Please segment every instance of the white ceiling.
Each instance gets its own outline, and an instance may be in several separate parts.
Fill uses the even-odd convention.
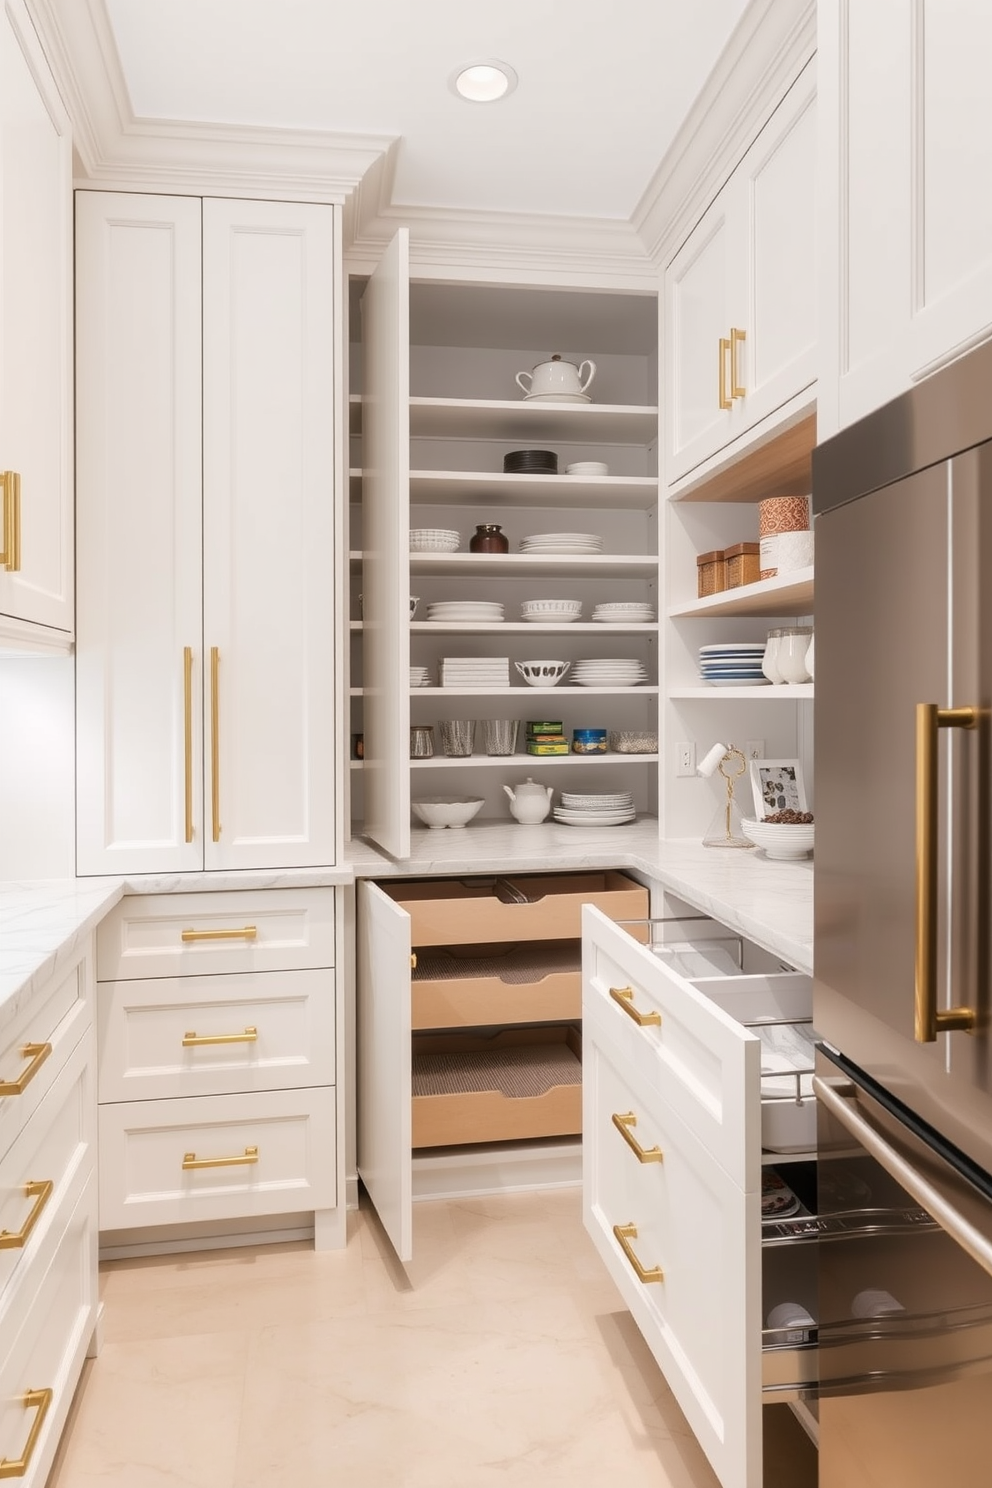
[[[392,204],[402,206],[628,220],[743,11],[745,0],[480,0],[200,0],[105,0],[133,111],[136,118],[391,136],[398,140]],[[460,65],[487,57],[506,60],[520,76],[516,92],[495,105],[468,104],[452,94],[447,79]]]

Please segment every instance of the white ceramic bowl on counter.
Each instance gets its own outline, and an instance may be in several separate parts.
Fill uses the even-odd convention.
[[[745,836],[763,850],[769,859],[792,860],[805,858],[814,847],[814,824],[793,824],[760,822],[744,818],[741,825]]]
[[[466,796],[451,795],[415,799],[411,803],[413,811],[423,823],[432,829],[455,828],[463,828],[480,811],[485,799]]]

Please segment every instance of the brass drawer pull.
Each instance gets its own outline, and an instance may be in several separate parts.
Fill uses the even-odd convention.
[[[730,341],[730,354],[731,382],[730,393],[731,399],[742,398],[746,396],[746,387],[738,381],[738,346],[746,340],[746,331],[732,327]]]
[[[0,1097],[20,1095],[38,1072],[41,1066],[52,1052],[52,1043],[28,1043],[21,1048],[21,1055],[29,1062],[18,1078],[12,1081],[0,1081]]]
[[[211,1159],[198,1159],[195,1153],[189,1152],[184,1154],[182,1165],[183,1171],[201,1170],[205,1169],[258,1164],[259,1158],[259,1150],[257,1146],[246,1146],[243,1155],[230,1156]]]
[[[609,987],[609,995],[639,1027],[652,1026],[661,1026],[661,1015],[656,1011],[641,1013],[633,1004],[634,990],[631,986],[621,988]]]
[[[664,1281],[664,1270],[659,1266],[647,1268],[643,1266],[630,1245],[630,1240],[637,1239],[638,1233],[636,1225],[632,1222],[625,1225],[613,1225],[613,1233],[638,1279],[644,1284]]]
[[[612,1122],[641,1164],[663,1162],[663,1150],[656,1145],[649,1149],[643,1148],[637,1141],[630,1129],[637,1124],[637,1116],[632,1112],[625,1113],[614,1113],[611,1118]]]
[[[181,940],[185,943],[215,940],[243,939],[254,941],[257,937],[257,927],[253,925],[248,925],[241,928],[236,928],[212,930],[204,930],[186,929],[181,932]]]
[[[729,338],[719,338],[719,408],[729,410],[732,406],[732,401],[727,392],[727,361],[729,357],[731,345]]]
[[[241,1033],[218,1035],[197,1035],[194,1030],[185,1033],[182,1040],[182,1047],[187,1048],[199,1047],[211,1045],[226,1045],[257,1042],[258,1036],[257,1027],[250,1025]]]
[[[38,1221],[54,1190],[54,1182],[50,1180],[37,1181],[29,1180],[24,1186],[24,1197],[36,1199],[27,1218],[19,1231],[15,1232],[4,1230],[0,1231],[0,1250],[23,1248]]]
[[[18,1459],[0,1459],[0,1479],[9,1479],[25,1476],[43,1427],[45,1419],[54,1397],[53,1388],[37,1389],[29,1389],[21,1397],[21,1403],[27,1411],[34,1409],[37,1413],[30,1429],[22,1456]]]
[[[0,472],[0,486],[2,490],[3,517],[2,524],[3,550],[0,554],[0,566],[9,572],[21,570],[21,479],[19,473],[9,470]]]

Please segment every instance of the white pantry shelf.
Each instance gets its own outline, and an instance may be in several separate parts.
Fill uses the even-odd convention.
[[[704,685],[670,688],[668,695],[672,700],[701,699],[713,701],[744,700],[766,702],[806,699],[812,701],[814,694],[814,683],[798,684],[781,684],[729,686],[723,687]]]
[[[546,440],[604,444],[651,445],[657,441],[659,410],[655,405],[556,404],[507,400],[459,399],[431,397],[410,397],[409,404],[410,437],[457,439],[483,438],[533,442]],[[353,394],[349,400],[350,432],[361,433],[361,397]]]
[[[658,503],[659,479],[648,477],[607,476],[593,479],[565,474],[539,476],[511,473],[412,470],[410,474],[410,503],[428,503],[433,505],[474,506],[481,500],[498,500],[503,507],[623,508],[647,511]]]
[[[522,634],[537,633],[603,635],[612,632],[618,634],[638,634],[657,635],[657,622],[620,624],[593,622],[540,622],[506,621],[488,624],[435,622],[429,621],[411,623],[410,630],[419,634],[445,633],[458,634]]]
[[[602,553],[569,557],[514,553],[502,554],[449,553],[410,553],[410,569],[412,574],[433,576],[538,577],[598,576],[607,577],[656,577],[659,569],[658,556]]]
[[[635,763],[657,763],[658,753],[636,754],[609,751],[604,756],[574,755],[538,756],[517,750],[512,755],[490,756],[476,754],[466,757],[449,757],[442,754],[427,759],[411,758],[410,769],[487,768],[521,767],[542,769],[546,767],[586,767],[601,768],[608,765]],[[361,768],[365,761],[353,759],[350,763],[352,769]]]
[[[411,697],[489,696],[503,698],[509,695],[520,698],[527,696],[544,699],[550,695],[558,696],[565,694],[576,697],[591,695],[626,697],[634,695],[658,695],[659,686],[639,684],[631,687],[594,687],[572,686],[561,684],[553,688],[534,688],[512,685],[505,688],[478,688],[422,687],[409,690]]]
[[[790,616],[812,614],[814,609],[814,568],[810,566],[805,568],[728,590],[668,609],[669,618],[705,618],[717,616]]]

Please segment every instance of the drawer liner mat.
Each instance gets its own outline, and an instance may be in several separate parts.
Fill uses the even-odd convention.
[[[417,950],[418,958],[413,980],[439,981],[494,977],[507,984],[521,985],[536,981],[555,973],[581,971],[581,948],[578,942],[559,943],[549,942],[546,947],[536,944],[498,954],[459,956],[443,949]]]
[[[412,1065],[412,1089],[414,1097],[498,1091],[508,1098],[531,1098],[543,1096],[554,1086],[581,1084],[581,1064],[574,1052],[565,1044],[521,1046],[500,1052],[414,1053]]]

